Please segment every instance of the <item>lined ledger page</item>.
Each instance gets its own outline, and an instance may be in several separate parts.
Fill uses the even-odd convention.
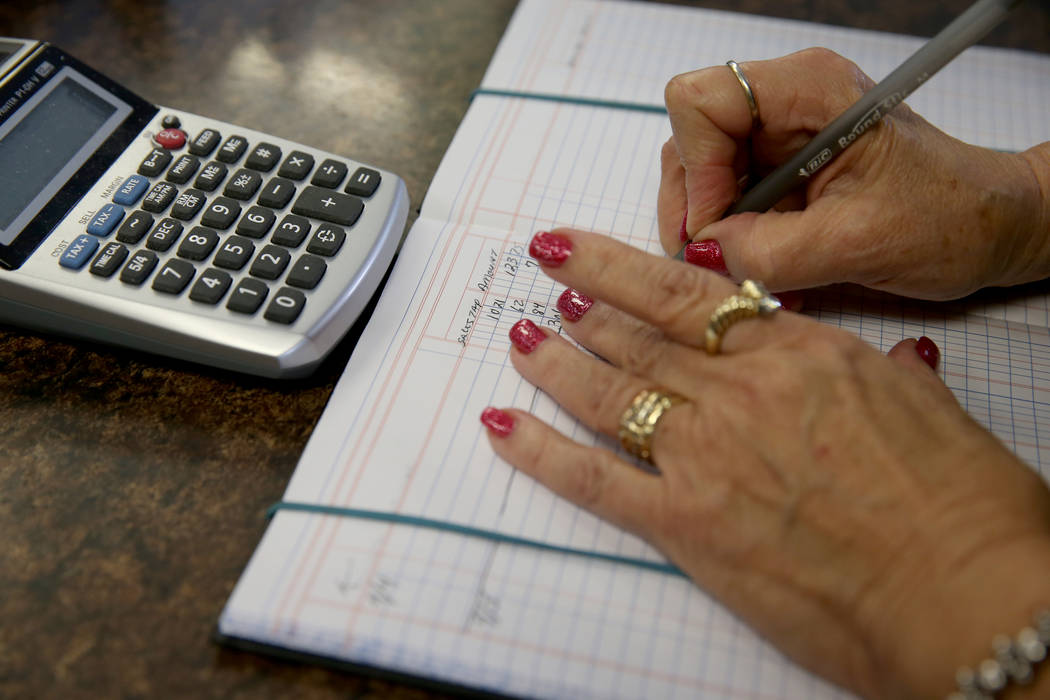
[[[660,146],[670,134],[665,116],[640,111],[479,94],[449,148],[382,298],[300,461],[283,499],[420,516],[579,549],[663,561],[646,543],[559,499],[494,456],[477,417],[486,405],[526,408],[579,442],[619,449],[614,440],[595,435],[517,375],[509,362],[508,328],[522,316],[560,332],[555,301],[562,290],[540,272],[525,250],[532,233],[563,224],[598,231],[657,253],[655,210]],[[508,694],[546,697],[835,698],[847,695],[797,668],[684,578],[627,565],[491,542],[437,530],[337,516],[283,511],[277,513],[219,620],[224,635]],[[942,376],[970,413],[1045,476],[1049,444],[1050,339],[1045,324],[1017,322],[1005,309],[1026,299],[943,305],[921,304],[841,286],[811,296],[807,313],[852,332],[885,351],[903,337],[929,336],[942,348]],[[734,31],[737,60],[755,55],[770,20],[645,4],[528,0],[521,5],[485,80],[525,91],[553,92],[552,79],[578,94],[601,77],[584,78],[549,63],[570,34],[575,67],[596,66],[614,25],[638,75],[587,94],[630,101],[650,100],[656,75],[676,72],[662,37],[689,21],[694,44]],[[872,55],[895,50],[901,37],[862,34]],[[840,30],[789,23],[812,44]]]

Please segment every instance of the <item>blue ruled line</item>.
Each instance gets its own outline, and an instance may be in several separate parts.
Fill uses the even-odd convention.
[[[589,558],[689,578],[686,574],[673,565],[642,559],[555,545],[483,529],[423,517],[380,511],[287,501],[281,501],[272,505],[267,511],[267,518],[272,518],[278,511],[287,510],[332,515],[420,527],[483,539],[499,543],[530,547],[534,549]]]

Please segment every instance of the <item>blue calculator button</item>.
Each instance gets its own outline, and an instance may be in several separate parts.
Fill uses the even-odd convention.
[[[116,204],[108,203],[101,207],[91,220],[87,226],[87,233],[97,236],[106,236],[114,229],[124,216],[125,210]]]
[[[128,177],[113,196],[113,202],[122,205],[134,205],[142,196],[148,188],[149,184],[149,180],[143,176],[135,174]]]
[[[79,236],[68,246],[59,259],[59,265],[72,269],[78,269],[88,262],[100,245],[98,239],[89,235],[83,234]]]

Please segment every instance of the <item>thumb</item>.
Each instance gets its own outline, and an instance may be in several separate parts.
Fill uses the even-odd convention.
[[[723,273],[739,280],[747,278],[761,280],[771,292],[804,289],[845,281],[844,275],[849,269],[848,255],[842,249],[849,246],[848,238],[836,236],[832,238],[825,234],[826,227],[821,225],[821,214],[812,208],[807,210],[777,211],[738,214],[705,227],[686,248],[685,261]]]

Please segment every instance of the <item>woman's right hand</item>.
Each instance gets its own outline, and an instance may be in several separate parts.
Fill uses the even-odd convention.
[[[755,134],[742,87],[726,65],[680,75],[671,80],[664,92],[674,136],[663,148],[659,209],[661,240],[667,253],[676,253],[688,239],[699,243],[691,260],[739,279],[760,279],[773,291],[799,289],[847,281],[916,298],[943,299],[960,297],[983,287],[1018,284],[1050,276],[1050,142],[1017,155],[971,146],[948,136],[902,104],[770,212],[721,217],[741,192],[740,179],[747,175],[751,185],[785,161],[874,84],[856,65],[827,49],[809,49],[780,58],[741,64],[758,102],[761,124]]]

